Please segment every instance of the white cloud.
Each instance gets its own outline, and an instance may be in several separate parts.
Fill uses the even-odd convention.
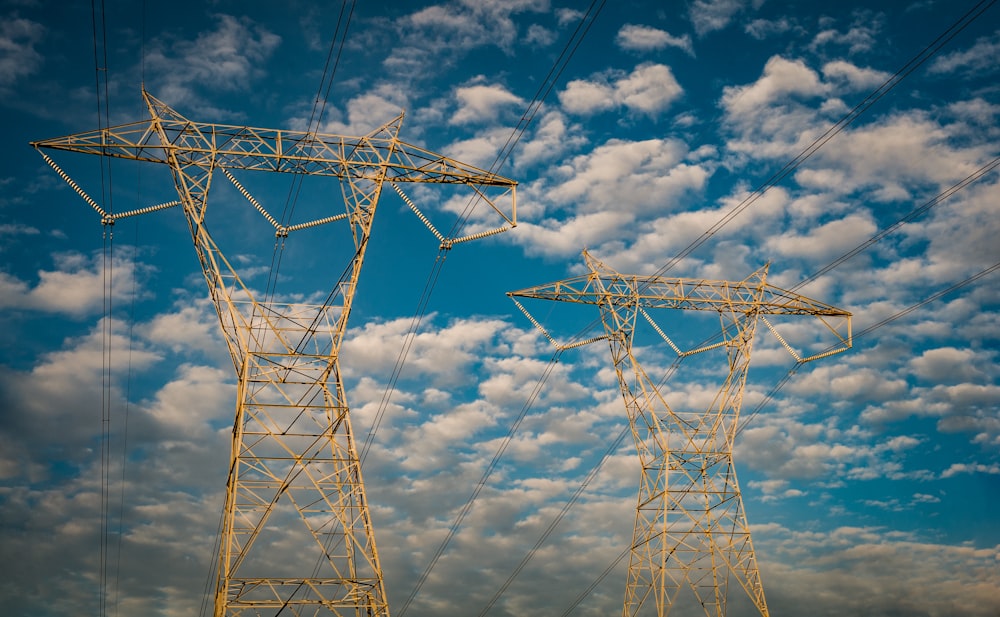
[[[571,80],[558,95],[561,104],[567,112],[588,115],[622,106],[632,111],[636,111],[654,117],[669,107],[684,92],[668,66],[648,63],[637,66],[629,75],[594,76],[589,80]]]
[[[669,46],[680,48],[690,55],[694,54],[693,46],[689,36],[675,37],[666,31],[653,27],[635,24],[624,24],[616,36],[616,43],[625,50],[638,51],[650,51],[662,49]]]
[[[810,259],[828,259],[844,254],[872,236],[877,230],[877,226],[868,214],[855,214],[813,227],[803,234],[793,231],[780,235],[773,236],[767,240],[766,246],[782,255]]]
[[[557,8],[555,14],[556,12],[557,21],[560,26],[562,26],[579,21],[584,15],[582,11],[570,8]]]
[[[805,168],[796,173],[797,182],[808,188],[822,188],[839,192],[847,192],[863,187],[873,187],[871,197],[879,202],[910,198],[914,187],[927,183],[947,185],[966,177],[974,171],[983,157],[978,148],[970,149],[958,148],[951,145],[947,128],[932,121],[925,114],[914,112],[889,116],[871,124],[857,127],[841,138],[832,141],[823,148]],[[811,171],[813,167],[836,174],[829,180],[824,181],[820,172]]]
[[[586,144],[586,139],[583,135],[581,127],[572,124],[564,114],[558,111],[547,111],[534,121],[534,130],[519,142],[518,147],[514,152],[514,163],[517,170],[527,169],[534,165],[554,162],[567,152]]]
[[[496,344],[496,338],[503,328],[503,322],[495,320],[458,319],[442,329],[414,333],[410,342],[406,365],[408,377],[418,376],[431,379],[433,383],[453,384],[455,380],[461,380],[470,365],[481,361],[483,351]],[[351,330],[342,347],[342,353],[351,358],[350,373],[359,372],[366,374],[378,373],[387,374],[395,364],[404,345],[411,327],[411,319],[407,318],[380,323],[369,323],[358,329]]]
[[[41,233],[36,227],[19,224],[9,224],[0,224],[0,237],[5,236],[37,235]]]
[[[982,37],[977,39],[973,46],[965,50],[952,52],[936,57],[929,67],[929,72],[939,74],[961,72],[974,72],[978,73],[996,71],[998,66],[997,59],[1000,54],[1000,31],[989,37]]]
[[[1000,464],[984,465],[986,464],[974,464],[954,463],[949,468],[942,472],[941,478],[949,478],[961,474],[966,473],[970,474],[975,473],[983,473],[991,475],[1000,475]]]
[[[989,154],[966,138],[970,128],[964,123],[949,125],[932,119],[930,112],[910,111],[892,113],[872,119],[867,123],[855,122],[826,143],[795,171],[795,181],[809,192],[823,191],[832,200],[865,189],[869,200],[883,202],[912,199],[917,190],[952,184],[972,173]],[[728,145],[731,165],[742,166],[749,159],[792,159],[806,150],[843,110],[840,105],[830,105],[839,93],[868,88],[884,79],[884,74],[839,61],[824,65],[825,81],[801,61],[793,61],[775,56],[768,60],[760,79],[748,85],[725,87],[721,101],[725,114],[724,126],[734,134]]]
[[[511,134],[510,129],[505,127],[496,127],[481,130],[477,132],[476,136],[450,143],[444,150],[448,156],[456,160],[485,169],[491,168],[497,161],[498,156]],[[460,196],[459,202],[448,204],[458,206],[453,211],[460,214],[468,204],[468,196]]]
[[[531,24],[528,28],[524,38],[526,44],[544,47],[552,44],[557,38],[557,34],[551,30],[537,24]]]
[[[783,34],[791,30],[802,30],[785,16],[775,20],[759,19],[755,19],[746,24],[744,28],[745,32],[757,40],[763,40],[769,37]]]
[[[977,97],[972,99],[956,101],[948,105],[948,110],[960,118],[965,119],[988,130],[994,130],[993,126],[998,115],[1000,115],[1000,105],[994,104],[980,97]]]
[[[147,412],[159,427],[159,438],[165,441],[188,439],[197,441],[213,432],[212,426],[216,423],[231,423],[236,395],[236,388],[233,377],[219,368],[193,365],[178,366],[174,378],[162,386],[157,392],[154,399],[147,404]]]
[[[532,255],[538,254],[542,255],[563,256],[578,254],[581,246],[594,246],[618,237],[618,231],[635,220],[625,212],[604,211],[588,213],[556,219],[545,219],[537,223],[523,222],[519,225],[519,230],[515,239],[525,247],[525,251]]]
[[[846,47],[848,54],[853,55],[871,50],[878,44],[881,27],[881,23],[879,19],[868,16],[867,18],[863,17],[855,22],[852,27],[845,32],[830,29],[819,32],[808,46],[811,50],[818,51],[826,47]]]
[[[500,85],[473,85],[456,88],[455,95],[458,102],[458,108],[449,121],[453,124],[463,124],[489,122],[496,122],[500,120],[499,115],[506,109],[514,107],[520,108],[524,106],[524,100]]]
[[[45,60],[35,47],[44,39],[47,30],[45,26],[40,23],[20,17],[15,13],[0,21],[0,88],[6,88],[11,86],[21,78],[35,73]]]
[[[683,91],[668,66],[656,64],[638,66],[630,75],[615,84],[617,96],[623,105],[631,110],[638,110],[651,116],[655,116],[666,109]]]
[[[459,2],[429,6],[402,16],[394,21],[395,35],[392,39],[392,51],[382,64],[397,77],[409,81],[437,76],[464,56],[466,52],[480,47],[494,46],[508,54],[519,39],[519,29],[512,16],[527,12],[542,12],[548,10],[548,0],[520,0],[512,2]],[[528,29],[532,45],[544,44],[552,35],[537,27]],[[566,20],[575,16],[566,14]]]
[[[37,271],[38,280],[32,285],[9,274],[0,272],[0,306],[9,310],[34,310],[67,315],[78,318],[104,311],[106,301],[110,298],[115,303],[133,298],[133,293],[142,294],[133,283],[137,265],[131,258],[134,251],[119,248],[115,257],[106,260],[100,255],[87,256],[77,253],[66,253],[54,256],[57,269]]]
[[[546,199],[551,203],[570,207],[579,212],[608,211],[608,204],[616,204],[612,212],[643,216],[653,212],[663,212],[663,208],[677,209],[676,202],[687,193],[700,190],[708,175],[705,166],[685,163],[686,147],[681,141],[672,139],[650,139],[637,142],[610,140],[588,154],[570,158],[552,174],[557,180],[545,190]]]
[[[842,83],[847,86],[847,91],[854,90],[873,90],[885,83],[890,77],[888,73],[868,68],[863,68],[842,60],[828,62],[822,68],[822,72],[827,82]]]
[[[591,114],[610,109],[615,107],[615,91],[612,86],[604,83],[582,80],[572,80],[566,84],[565,88],[557,94],[561,104],[568,113],[585,114]]]
[[[776,525],[760,531],[755,542],[769,584],[767,590],[771,612],[795,611],[795,607],[823,605],[816,598],[837,597],[840,608],[820,609],[818,614],[831,615],[841,612],[853,614],[883,614],[901,611],[907,614],[941,615],[950,614],[985,616],[989,614],[983,607],[994,605],[995,597],[997,546],[978,548],[971,544],[950,545],[922,539],[893,528],[846,527],[824,532],[801,529],[786,529]]]
[[[389,122],[398,116],[403,110],[403,105],[398,101],[388,97],[377,91],[361,94],[347,101],[346,118],[333,118],[322,127],[322,132],[344,135],[365,135]],[[307,118],[297,122],[299,130],[305,130]]]
[[[726,112],[733,117],[750,119],[763,108],[788,97],[795,96],[810,98],[825,95],[829,89],[821,83],[817,74],[800,60],[788,60],[780,56],[773,56],[766,63],[761,77],[750,86],[728,86],[724,88],[721,103]]]
[[[746,0],[695,0],[689,7],[688,13],[697,34],[702,36],[710,32],[726,28],[738,12],[744,9]]]
[[[935,382],[957,383],[965,381],[978,381],[986,376],[979,366],[993,366],[992,358],[985,354],[978,354],[970,349],[959,349],[952,347],[944,347],[925,350],[917,357],[910,360],[909,365],[914,374],[924,380]]]
[[[153,89],[157,97],[170,104],[196,109],[200,113],[219,112],[206,106],[203,100],[194,93],[201,89],[244,91],[250,88],[252,83],[264,75],[263,62],[269,58],[281,42],[281,37],[246,17],[218,14],[216,28],[199,34],[194,40],[179,40],[170,42],[160,39],[151,42],[145,58],[146,69],[152,77]]]

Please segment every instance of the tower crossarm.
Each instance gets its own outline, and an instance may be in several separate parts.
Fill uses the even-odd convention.
[[[592,273],[507,293],[509,296],[588,304],[636,305],[646,309],[678,309],[742,313],[755,312],[772,315],[806,315],[836,317],[849,317],[850,312],[768,284],[761,285],[749,280],[739,282],[690,278]]]
[[[833,355],[851,347],[850,313],[766,283],[767,265],[739,282],[620,274],[584,252],[588,274],[507,293],[532,323],[562,350],[578,344],[560,345],[518,301],[518,297],[597,305],[604,330],[603,340],[607,340],[640,463],[641,472],[622,617],[652,614],[667,617],[673,609],[703,611],[706,617],[723,617],[726,613],[730,580],[742,587],[761,617],[769,614],[733,461],[733,450],[757,325],[762,321],[799,363]],[[723,347],[726,372],[708,408],[676,409],[669,404],[659,382],[652,380],[635,353],[636,327],[641,315],[680,357]],[[646,312],[656,308],[716,311],[720,316],[722,342],[683,352]],[[765,315],[803,315],[815,317],[840,340],[836,347],[807,357],[798,354]]]
[[[516,225],[515,181],[398,140],[403,114],[365,135],[353,136],[192,122],[144,91],[150,119],[32,143],[53,170],[111,226],[119,218],[180,205],[231,356],[238,381],[223,518],[216,558],[215,617],[275,616],[280,613],[295,617],[388,617],[389,609],[340,366],[341,348],[383,187],[388,182],[440,240],[442,249],[506,231]],[[210,233],[207,212],[214,177],[221,173],[283,238],[292,231],[346,220],[353,246],[343,241],[348,261],[322,305],[290,303],[269,292],[261,296],[243,277]],[[96,202],[46,152],[63,151],[165,165],[171,173],[178,200],[118,214]],[[292,225],[278,219],[231,173],[239,170],[333,177],[341,187],[319,203],[319,217]],[[446,199],[469,197],[463,219],[453,230],[469,225],[466,235],[445,237],[399,187],[403,183],[457,184]],[[501,219],[497,227],[490,226],[491,213],[471,219],[471,209],[485,202]]]
[[[363,136],[350,136],[313,132],[259,128],[192,121],[185,118],[147,93],[151,119],[32,142],[33,147],[92,154],[123,159],[170,164],[169,153],[174,152],[183,160],[197,160],[212,155],[217,166],[235,170],[251,170],[338,177],[348,179],[388,180],[396,182],[458,184],[515,189],[516,181],[399,140],[379,131]],[[357,157],[360,150],[369,154]]]

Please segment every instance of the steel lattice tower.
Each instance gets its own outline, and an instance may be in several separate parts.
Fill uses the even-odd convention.
[[[398,140],[402,115],[367,135],[355,137],[193,122],[143,91],[151,119],[32,144],[61,177],[110,224],[121,218],[179,205],[184,212],[198,258],[235,367],[238,390],[215,597],[215,617],[243,615],[329,615],[363,617],[390,615],[340,369],[340,351],[382,187],[388,182],[447,249],[455,244],[499,233],[514,226],[516,182]],[[300,229],[344,221],[350,228],[354,253],[324,305],[281,303],[257,297],[214,241],[206,225],[209,190],[217,171],[223,173],[282,238]],[[106,212],[41,149],[77,152],[167,165],[180,200],[118,214]],[[252,170],[339,178],[344,202],[332,198],[328,215],[296,225],[281,225],[237,180],[230,170]],[[476,220],[479,231],[459,238],[442,235],[398,186],[403,183],[455,184],[470,187],[469,206],[485,202],[494,224]],[[288,563],[288,548],[296,552]],[[279,558],[277,543],[285,547]]]
[[[762,320],[799,363],[842,352],[851,346],[850,313],[765,283],[767,266],[738,282],[618,274],[584,251],[588,274],[509,293],[530,321],[556,342],[516,298],[530,298],[598,305],[605,335],[560,348],[569,348],[607,339],[642,469],[623,611],[625,617],[639,616],[641,607],[652,603],[658,616],[669,615],[683,589],[690,591],[707,616],[725,616],[729,581],[733,577],[764,617],[769,614],[733,463],[733,449],[755,331]],[[651,379],[633,353],[633,338],[640,315],[681,356],[724,347],[729,370],[709,409],[702,411],[678,411],[668,405],[658,383]],[[647,309],[675,309],[718,312],[722,340],[683,353],[649,315]],[[770,323],[764,315],[804,315],[816,317],[837,339],[836,348],[802,359]]]

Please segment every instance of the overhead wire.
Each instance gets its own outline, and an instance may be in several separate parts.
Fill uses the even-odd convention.
[[[1000,166],[1000,156],[998,156],[910,212],[857,246],[842,255],[793,286],[788,290],[795,292],[877,243],[907,223],[915,219],[980,179]],[[794,375],[803,362],[797,362],[793,366],[743,420],[737,434],[741,433],[747,425]],[[857,339],[859,334],[855,333],[852,338]]]
[[[100,438],[100,487],[99,576],[98,603],[100,616],[107,617],[109,605],[109,569],[111,524],[110,520],[111,460],[111,435],[113,360],[113,303],[114,257],[113,234],[106,224],[103,230],[102,268],[103,278],[102,356]],[[106,13],[104,1],[91,0],[91,28],[98,123],[101,129],[110,126]],[[102,193],[102,198],[109,212],[113,212],[113,187],[110,161],[102,157],[99,162]]]
[[[604,7],[607,0],[593,0],[577,24],[567,43],[562,49],[519,120],[489,167],[490,172],[497,173],[505,164],[556,84]],[[450,232],[453,237],[459,235],[461,228],[467,223],[476,200],[472,198]]]
[[[997,0],[981,0],[947,28],[943,33],[925,47],[842,118],[750,194],[738,205],[670,260],[658,269],[653,276],[661,276],[716,234],[721,229],[754,203],[770,188],[776,185],[853,122],[926,61],[938,53],[940,49],[994,4]],[[933,203],[912,214],[915,216],[991,171],[1000,161],[994,160],[935,199]],[[536,544],[515,571],[515,576],[541,545]],[[596,320],[574,337],[582,339],[597,324]],[[977,279],[1000,266],[999,265],[976,275]],[[884,233],[883,237],[904,222],[900,222]],[[498,599],[498,595],[491,600],[487,612]],[[508,580],[501,589],[505,591],[512,579]],[[874,243],[859,248],[857,253]],[[791,371],[782,384],[795,372]],[[563,512],[557,517],[561,520],[565,513]],[[611,568],[623,557],[624,552]],[[826,272],[839,264],[833,264]],[[665,380],[672,371],[668,370]],[[597,465],[603,465],[603,458]],[[551,532],[547,531],[545,537]]]
[[[593,0],[579,22],[537,91],[490,167],[490,171],[496,173],[505,163],[536,115],[605,4],[606,0]],[[557,351],[548,364],[531,397],[511,426],[480,481],[452,524],[399,611],[398,616],[403,617],[467,516],[501,457],[506,450],[527,411],[551,372],[561,352]],[[415,339],[417,330],[426,312],[431,293],[443,267],[447,252],[442,246],[435,260],[409,330],[406,335],[391,376],[366,438],[362,453],[362,463],[371,447],[397,384],[403,364]],[[451,236],[457,235],[471,214],[476,198],[472,198],[453,226]]]
[[[731,210],[656,271],[656,275],[661,275],[668,271],[706,242],[740,214],[752,205],[770,189],[782,181],[826,144],[856,120],[861,115],[898,85],[903,80],[937,53],[949,42],[993,5],[998,0],[980,0],[933,41],[926,46],[845,115],[816,139],[812,143],[759,186]]]
[[[348,5],[348,0],[343,0],[327,54],[318,88],[312,104],[310,115],[307,124],[306,133],[315,136],[319,132],[345,44],[350,23],[354,13],[356,0],[350,0],[350,9],[347,13],[345,23],[345,11]],[[287,226],[293,216],[305,179],[305,174],[295,174],[289,187],[289,191],[280,218],[281,226]],[[265,296],[269,300],[275,292],[285,242],[284,238],[276,237]]]
[[[593,0],[581,18],[570,38],[558,56],[524,112],[489,168],[490,173],[498,173],[530,125],[541,106],[558,80],[605,4],[606,0]],[[408,330],[404,336],[402,345],[386,388],[366,437],[362,450],[362,462],[372,445],[397,385],[401,371],[429,305],[430,297],[443,268],[449,250],[442,245],[437,254]],[[453,224],[449,237],[456,237],[471,216],[474,206],[479,200],[478,195],[468,201],[463,211]]]
[[[346,41],[348,31],[357,0],[343,0],[334,31],[331,37],[319,85],[313,101],[306,133],[315,135],[319,131]],[[265,305],[270,302],[277,290],[277,284],[284,248],[284,238],[276,236],[263,299]],[[309,328],[296,345],[295,353],[301,352],[320,321],[325,310],[336,297],[351,269],[350,263],[333,286]],[[296,175],[291,184],[281,216],[281,226],[287,226],[294,212],[304,179],[302,175]],[[218,578],[220,564],[213,560],[206,578],[200,612],[202,616],[207,614],[213,580]],[[220,513],[214,544],[217,555],[221,546],[225,511]],[[298,471],[293,474],[294,465],[284,482],[290,483],[303,471],[304,467],[298,466]],[[251,322],[251,328],[264,328],[264,316],[254,314],[252,322],[258,320],[256,327]],[[356,249],[354,260],[364,249],[366,237]],[[320,395],[322,391],[316,390],[311,393],[313,400]],[[350,10],[344,13],[350,1]],[[318,561],[316,569],[321,567]],[[263,383],[256,388],[263,388]],[[303,397],[309,396],[308,391]]]
[[[909,314],[916,310],[974,282],[1000,269],[1000,261],[970,276],[963,280],[933,294],[923,300],[893,314],[853,334],[853,339],[856,340]],[[749,423],[774,397],[791,379],[803,363],[798,361],[777,383],[754,408],[745,420],[741,422],[736,434],[737,436],[745,430]]]
[[[479,614],[479,617],[484,617],[500,599],[520,573],[531,560],[572,507],[576,504],[584,492],[594,480],[606,461],[619,449],[625,438],[631,430],[626,426],[610,444],[602,457],[584,479],[559,512],[550,522],[533,546],[512,572]]]
[[[892,232],[934,207],[1000,166],[1000,157],[997,157],[915,209],[911,211],[897,221],[822,268],[793,287],[788,291],[796,291],[883,239]],[[975,282],[999,269],[999,262],[916,303],[858,332],[853,333],[852,337],[855,341],[888,324],[950,293]],[[742,418],[734,436],[739,436],[760,412],[782,389],[792,379],[804,362],[798,360],[764,396],[751,411]],[[626,548],[604,571],[574,602],[560,617],[566,617],[599,585],[628,552]],[[676,368],[681,358],[678,357],[668,370],[661,382],[661,387]],[[605,459],[601,459],[591,474],[604,464]],[[617,439],[620,440],[628,430],[627,426]],[[536,544],[526,561],[540,545]],[[705,340],[701,345],[708,344],[714,337]]]

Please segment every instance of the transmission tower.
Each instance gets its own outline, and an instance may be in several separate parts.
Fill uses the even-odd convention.
[[[516,225],[514,181],[398,140],[402,115],[367,135],[356,137],[192,122],[144,91],[149,120],[32,143],[54,170],[111,225],[118,219],[180,205],[238,376],[238,390],[215,592],[215,616],[327,615],[364,617],[389,615],[380,563],[340,369],[340,351],[382,187],[388,182],[441,243],[441,248],[499,233]],[[276,301],[248,287],[212,238],[206,225],[209,189],[220,171],[275,230],[281,242],[292,232],[342,221],[351,228],[353,254],[324,304],[308,305]],[[104,210],[42,150],[77,152],[167,165],[180,200],[118,214]],[[292,225],[277,221],[240,183],[230,170],[252,170],[339,178],[343,200],[332,198],[322,217]],[[475,219],[478,231],[458,238],[440,233],[399,186],[404,183],[465,185],[469,191],[467,208],[486,203],[486,216]]]
[[[508,293],[529,320],[560,348],[565,349],[607,339],[642,469],[623,611],[624,617],[635,617],[650,600],[658,617],[670,614],[683,590],[689,590],[707,616],[725,616],[729,580],[734,577],[764,617],[769,614],[733,463],[733,447],[757,322],[763,321],[799,363],[842,352],[851,346],[850,313],[765,283],[767,265],[744,280],[736,282],[619,274],[584,251],[588,274]],[[729,370],[710,407],[704,411],[677,411],[667,404],[659,385],[650,378],[633,353],[635,330],[640,317],[681,357],[720,348],[725,350]],[[519,297],[598,305],[605,335],[561,346],[518,301]],[[675,309],[718,312],[722,339],[683,352],[650,316],[647,309]],[[765,315],[802,315],[815,317],[837,339],[835,348],[803,358],[774,328]]]

